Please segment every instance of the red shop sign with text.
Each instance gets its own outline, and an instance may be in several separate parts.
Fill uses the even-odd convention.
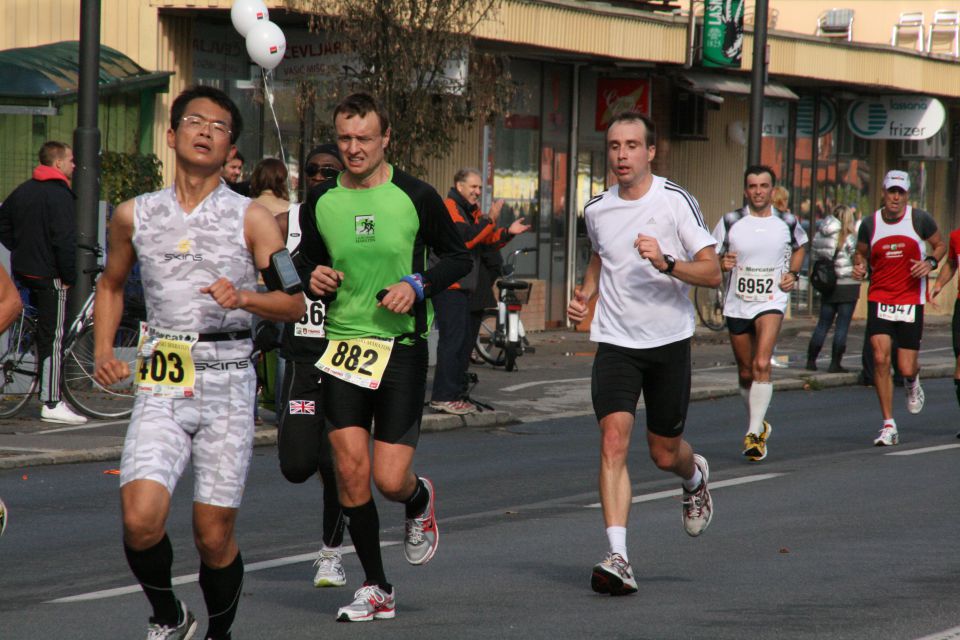
[[[615,115],[625,111],[636,110],[646,115],[650,114],[651,79],[635,79],[600,78],[598,81],[595,126],[597,131],[605,131],[609,123]]]

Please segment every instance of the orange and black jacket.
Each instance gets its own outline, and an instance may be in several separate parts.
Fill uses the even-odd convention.
[[[477,280],[477,274],[479,267],[479,251],[490,247],[499,248],[505,245],[512,237],[506,228],[499,227],[482,213],[478,205],[470,205],[454,187],[450,191],[444,202],[466,246],[473,258],[473,268],[469,274],[449,287],[454,290],[459,289],[469,291],[473,289]]]

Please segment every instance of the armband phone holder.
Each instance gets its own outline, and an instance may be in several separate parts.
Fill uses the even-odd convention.
[[[261,270],[266,286],[271,290],[280,290],[288,294],[293,294],[303,291],[303,286],[288,249],[284,248],[273,253],[270,257],[268,268]]]

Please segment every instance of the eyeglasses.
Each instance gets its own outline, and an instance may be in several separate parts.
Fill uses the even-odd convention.
[[[319,174],[324,180],[334,178],[339,175],[340,171],[336,167],[329,165],[320,165],[311,163],[306,166],[305,171],[306,175],[310,178],[314,178]]]
[[[182,118],[182,122],[185,123],[185,128],[191,131],[199,131],[208,126],[216,134],[222,136],[230,136],[231,130],[224,121],[212,121],[198,115],[187,115]]]

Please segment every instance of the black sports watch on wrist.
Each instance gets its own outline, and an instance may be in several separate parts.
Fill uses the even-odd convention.
[[[926,261],[930,264],[933,269],[936,269],[938,266],[938,260],[933,256],[927,256],[923,259]]]
[[[664,254],[663,258],[667,265],[664,269],[660,270],[661,273],[667,274],[671,274],[675,268],[676,262],[675,258],[668,254]]]
[[[788,271],[793,277],[795,281],[798,281],[799,279],[799,271]]]

